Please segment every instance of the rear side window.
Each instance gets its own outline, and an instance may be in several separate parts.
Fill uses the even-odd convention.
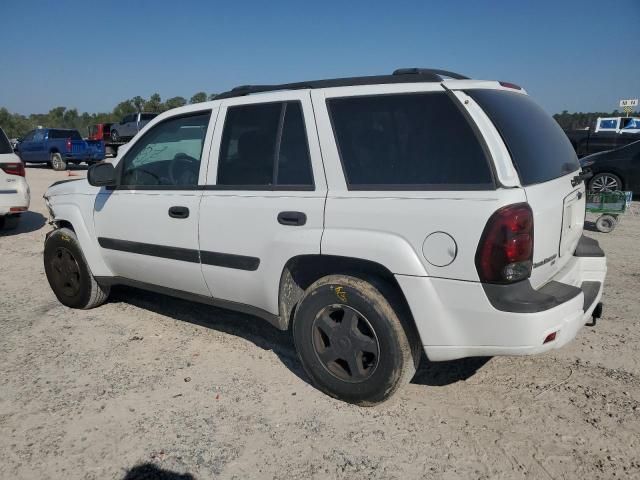
[[[13,153],[13,150],[10,143],[2,129],[0,129],[0,154],[6,154]]]
[[[329,110],[348,186],[356,190],[377,190],[410,189],[421,190],[494,189],[494,184],[488,160],[478,139],[464,116],[446,93],[442,92],[418,93],[335,98],[327,100]]]
[[[313,188],[313,179],[305,125],[300,102],[292,101],[228,107],[220,149],[217,184],[230,187],[252,187],[260,189],[280,188],[285,189],[294,187]]]
[[[145,113],[141,114],[141,120],[144,121],[149,121],[156,117],[157,115],[158,114],[149,113],[143,114]]]
[[[478,89],[467,92],[483,109],[497,128],[510,152],[515,167],[518,171],[522,185],[526,186],[545,182],[565,175],[580,169],[576,154],[566,135],[557,122],[527,95],[506,91],[486,89]]]

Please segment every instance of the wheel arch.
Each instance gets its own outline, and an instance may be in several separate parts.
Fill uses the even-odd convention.
[[[335,274],[351,275],[363,279],[376,279],[382,281],[387,289],[391,289],[397,295],[397,301],[402,302],[403,313],[407,315],[412,327],[416,327],[406,298],[393,273],[385,266],[377,262],[363,258],[320,254],[312,254],[310,255],[301,255],[290,258],[285,265],[281,274],[278,300],[280,329],[285,330],[290,328],[296,308],[306,289],[320,278]]]
[[[94,276],[113,276],[111,271],[104,261],[100,253],[93,229],[93,223],[87,224],[78,205],[66,203],[64,204],[53,205],[55,213],[50,223],[54,226],[54,230],[61,228],[70,228],[76,235],[84,256],[90,269]]]

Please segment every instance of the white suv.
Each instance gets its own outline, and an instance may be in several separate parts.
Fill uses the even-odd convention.
[[[20,215],[24,212],[28,210],[30,202],[30,191],[25,176],[25,169],[24,164],[14,152],[13,148],[2,129],[0,129],[0,230],[5,229],[7,230],[16,228],[19,222]]]
[[[302,363],[314,384],[329,395],[361,405],[381,403],[412,377],[423,350],[432,362],[474,356],[534,354],[565,345],[591,317],[599,317],[607,260],[596,242],[582,235],[585,210],[584,182],[574,150],[560,127],[517,85],[493,81],[478,81],[440,70],[404,69],[392,75],[315,81],[273,86],[240,87],[218,96],[214,101],[174,109],[154,118],[116,160],[91,167],[88,178],[51,187],[45,195],[55,228],[47,237],[43,256],[51,288],[65,306],[88,309],[106,301],[111,284],[125,284],[255,314],[283,330],[290,328]]]

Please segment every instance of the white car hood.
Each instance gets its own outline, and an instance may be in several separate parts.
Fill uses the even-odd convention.
[[[97,194],[101,188],[97,187],[91,186],[85,178],[80,178],[78,179],[74,179],[62,180],[54,183],[46,190],[44,197],[49,198],[62,195],[76,194],[93,195]]]

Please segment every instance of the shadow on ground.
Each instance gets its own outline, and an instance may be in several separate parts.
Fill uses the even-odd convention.
[[[310,381],[299,361],[290,331],[282,332],[260,318],[203,304],[195,303],[160,294],[122,286],[115,286],[112,291],[110,302],[115,303],[123,302],[172,318],[209,328],[246,339],[261,349],[273,351],[288,369],[306,383]],[[474,375],[490,359],[484,357],[442,362],[429,362],[424,355],[412,383],[427,386],[443,386],[467,379]]]
[[[28,211],[21,214],[18,225],[15,229],[10,229],[0,228],[0,237],[12,236],[20,234],[33,232],[38,230],[44,226],[46,222],[46,218],[41,214],[37,212]]]
[[[128,471],[122,480],[195,480],[194,476],[188,473],[182,474],[160,468],[155,465],[150,463],[146,463],[134,467]]]

